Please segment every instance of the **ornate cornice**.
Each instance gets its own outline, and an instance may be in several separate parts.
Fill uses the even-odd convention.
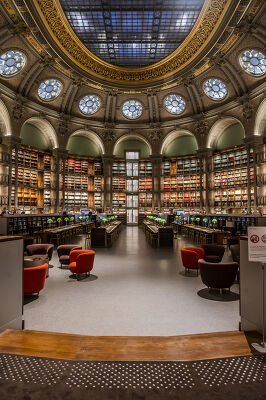
[[[42,21],[50,35],[57,44],[74,63],[87,72],[92,75],[105,80],[120,83],[130,83],[134,84],[155,81],[168,77],[180,71],[198,56],[201,52],[213,38],[221,23],[228,23],[231,18],[227,18],[228,21],[223,21],[228,10],[232,3],[236,3],[233,9],[237,8],[238,2],[233,2],[230,0],[206,0],[201,13],[196,23],[191,32],[177,50],[163,60],[153,65],[144,68],[132,69],[122,68],[111,65],[101,60],[90,52],[81,42],[75,34],[69,24],[59,3],[59,0],[31,0]]]

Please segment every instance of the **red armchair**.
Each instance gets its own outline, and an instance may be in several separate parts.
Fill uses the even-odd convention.
[[[189,271],[191,269],[196,269],[197,271],[197,276],[198,274],[199,267],[198,264],[198,260],[204,258],[204,251],[202,248],[198,247],[187,247],[181,249],[181,256],[184,268]]]
[[[45,265],[29,268],[25,268],[24,271],[24,294],[28,295],[36,293],[40,294],[39,293],[44,287],[47,273],[48,269],[48,264],[43,264]]]
[[[70,260],[69,267],[70,271],[77,277],[77,280],[79,280],[81,274],[85,274],[87,275],[92,270],[94,262],[95,252],[96,251],[90,250],[74,250],[70,252],[70,257],[69,262]]]

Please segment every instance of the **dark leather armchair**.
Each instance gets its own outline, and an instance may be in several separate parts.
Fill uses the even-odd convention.
[[[28,256],[37,255],[47,255],[49,262],[51,260],[54,248],[54,245],[50,244],[31,244],[26,247],[26,251]]]
[[[211,263],[217,263],[221,262],[225,251],[224,246],[216,244],[205,244],[207,245],[202,245],[202,247],[204,251],[204,260]]]
[[[201,258],[198,263],[200,270],[201,277],[202,281],[206,286],[210,288],[214,288],[222,290],[224,288],[229,288],[234,284],[236,277],[238,269],[238,263],[234,262],[226,263],[213,263],[207,262]]]
[[[81,250],[82,248],[81,246],[77,245],[61,245],[57,247],[57,252],[59,259],[60,264],[62,269],[62,265],[69,265],[70,261],[69,260],[70,256],[70,252],[73,250]]]
[[[235,245],[231,245],[230,248],[231,254],[233,261],[238,263],[239,265],[240,261],[240,245],[238,244],[233,244]]]

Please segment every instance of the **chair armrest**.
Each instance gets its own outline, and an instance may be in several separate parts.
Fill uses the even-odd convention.
[[[70,263],[78,261],[77,260],[77,258],[79,254],[80,254],[78,250],[73,250],[70,252],[69,259]]]

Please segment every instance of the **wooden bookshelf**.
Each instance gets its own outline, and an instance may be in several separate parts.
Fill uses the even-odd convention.
[[[65,178],[64,176],[65,198],[65,208],[73,210],[78,210],[81,208],[92,208],[97,209],[102,208],[103,196],[103,168],[101,160],[84,158],[71,156],[66,160],[64,162]]]
[[[56,219],[61,215],[57,214],[28,214],[30,215],[24,214],[17,214],[13,215],[6,215],[0,218],[0,235],[27,235],[32,234],[34,230],[42,230],[57,226]],[[53,218],[54,222],[50,223],[47,221]]]
[[[181,208],[200,207],[200,181],[199,160],[195,157],[178,157],[174,159],[164,160],[162,167],[161,190],[162,190],[161,199],[161,206],[167,208]]]
[[[17,193],[17,206],[23,209],[34,208],[42,209],[51,206],[51,188],[52,174],[51,167],[52,159],[51,155],[44,151],[25,148],[21,147],[18,151],[18,159],[17,182],[18,186]],[[11,205],[15,206],[15,193],[14,186],[16,183],[15,150],[13,150],[11,158],[12,162],[11,183],[13,185],[11,193]]]
[[[126,175],[126,165],[125,161],[117,161],[113,163],[112,168],[112,175],[115,176],[121,176],[125,177]]]
[[[250,150],[249,159],[249,165],[248,162],[248,154],[246,148],[240,148],[236,149],[228,149],[215,153],[213,159],[213,175],[214,207],[219,207],[223,209],[229,208],[242,208],[248,206],[248,186],[250,182],[250,191],[251,205],[254,205],[254,182],[253,149]]]

